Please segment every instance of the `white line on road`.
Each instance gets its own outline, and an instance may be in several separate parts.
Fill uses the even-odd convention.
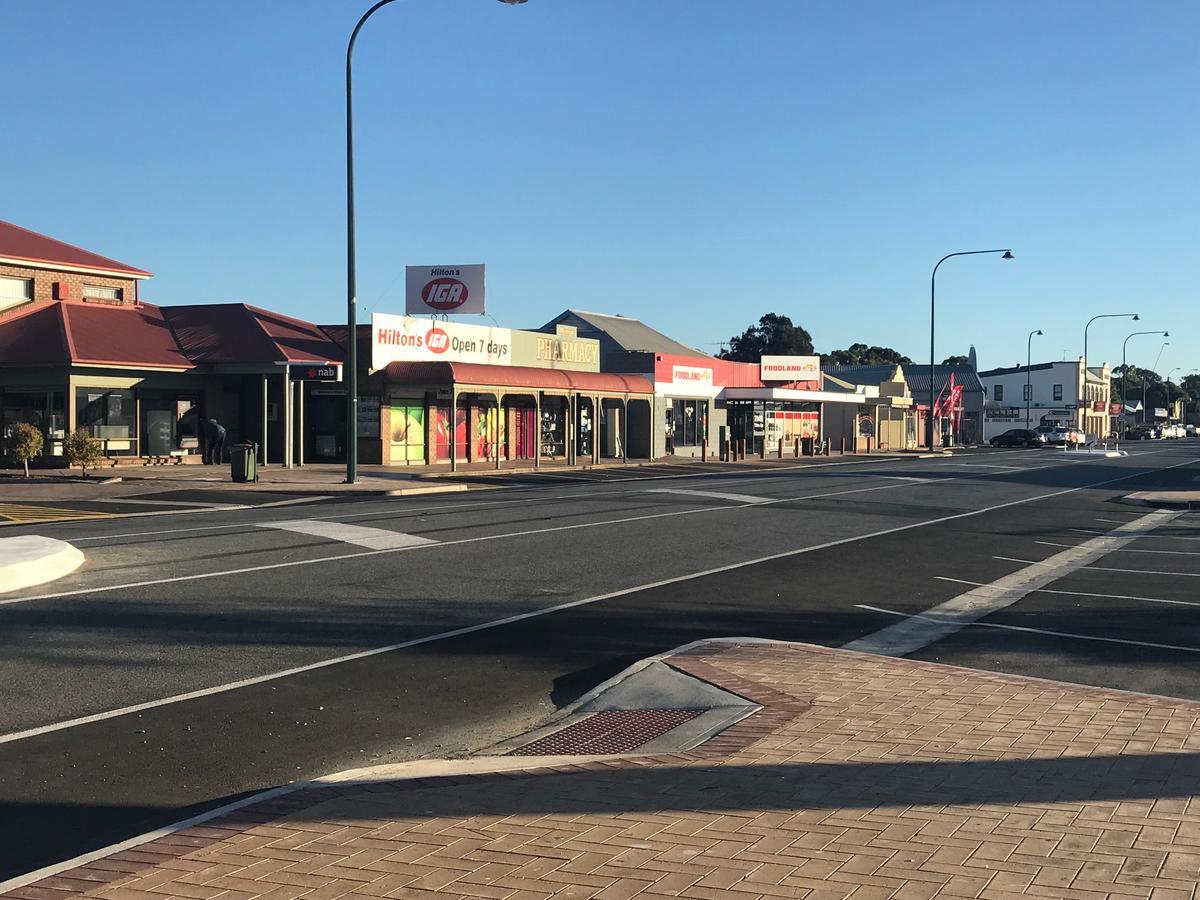
[[[1174,605],[1200,606],[1200,602],[1154,598],[1132,595],[1117,595],[1092,592],[1072,591],[1042,588],[1035,592],[1038,593],[1106,599],[1131,600]],[[981,586],[983,583],[943,576],[935,576],[935,579],[955,583],[977,586]]]
[[[431,539],[392,530],[340,523],[307,519],[262,523],[258,523],[256,527],[290,531],[329,539],[377,550],[404,548],[437,543]]]
[[[934,525],[960,520],[1125,481],[1148,473],[1136,472],[1119,477],[912,523],[712,568],[493,620],[279,671],[33,728],[0,736],[0,745],[164,706],[226,692],[352,661],[488,630],[574,608],[675,584],[683,583],[740,569]],[[314,560],[305,560],[254,568],[249,571],[404,551],[398,550],[370,551]],[[236,574],[240,572],[222,572],[190,577],[200,578]],[[439,545],[476,542],[487,538],[473,538]],[[74,593],[91,593],[115,588],[96,588]],[[1193,459],[1178,465],[1192,464]]]
[[[1200,556],[1200,552],[1192,551],[1161,550],[1132,548],[1119,548],[1116,552],[1171,555]],[[1033,543],[1041,545],[1056,547],[1065,547],[1076,546],[1065,544],[1043,541],[1036,541]]]
[[[1068,548],[1044,562],[1007,575],[989,584],[978,586],[926,611],[844,645],[844,649],[889,656],[904,656],[950,635],[969,624],[1016,603],[1031,593],[1096,560],[1177,516],[1174,511],[1155,511],[1136,521],[1122,525],[1107,534]]]
[[[222,509],[235,509],[246,508],[241,504],[181,501],[139,499],[126,497],[115,497],[111,498],[98,498],[88,501],[96,503],[177,507],[188,507]]]
[[[732,493],[726,493],[696,490],[658,488],[656,489],[645,489],[644,493],[657,493],[690,496],[717,499],[723,499],[745,504],[757,504],[766,502],[773,498],[768,498]]]
[[[975,627],[980,627],[1080,640],[1196,653],[1200,653],[1200,648],[1197,647],[1096,636],[1004,624],[975,621],[963,624]],[[856,608],[902,617],[907,620],[927,618],[921,614],[911,615],[897,611],[860,604]],[[940,624],[939,620],[931,618],[927,620],[935,626]],[[847,645],[845,649],[854,649]]]
[[[1180,572],[1157,570],[1145,570],[1087,565],[1079,569],[1089,571],[1099,571],[1132,574],[1159,575],[1171,577],[1200,577],[1200,573]],[[1048,564],[1043,562],[998,556],[993,556],[994,559],[1034,566],[1043,566]]]

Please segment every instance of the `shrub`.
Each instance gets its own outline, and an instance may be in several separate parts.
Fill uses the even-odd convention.
[[[42,453],[44,441],[42,432],[36,425],[21,422],[12,426],[8,445],[10,455],[23,464],[26,478],[29,478],[29,461],[37,457]]]
[[[86,478],[88,468],[93,467],[104,458],[102,443],[93,437],[86,428],[78,428],[67,435],[63,443],[63,450],[69,466],[79,465],[82,472]]]

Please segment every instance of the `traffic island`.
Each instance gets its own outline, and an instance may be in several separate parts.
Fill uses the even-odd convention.
[[[1188,491],[1147,491],[1132,493],[1121,498],[1122,502],[1135,505],[1167,509],[1180,510],[1200,509],[1200,490]]]
[[[8,538],[0,538],[0,594],[6,593],[56,580],[78,569],[84,563],[84,556],[81,551],[67,542],[38,535],[22,535]]]

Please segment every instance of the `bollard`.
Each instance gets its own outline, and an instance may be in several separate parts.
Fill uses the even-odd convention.
[[[845,455],[846,449],[846,440],[844,436],[841,440],[841,444],[840,451],[841,455]]]
[[[701,443],[701,455],[702,463],[707,461],[707,453],[708,449],[707,442],[707,438],[702,438]]]
[[[794,455],[797,460],[800,456],[801,441],[799,437],[796,437],[794,443]]]
[[[760,459],[766,459],[766,441],[765,434],[760,445]]]
[[[779,459],[783,459],[784,455],[784,444],[785,442],[782,435],[779,440],[777,451],[777,455]]]

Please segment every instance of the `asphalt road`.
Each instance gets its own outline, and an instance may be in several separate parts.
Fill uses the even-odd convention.
[[[1200,699],[1200,623],[1200,515],[1161,516],[1121,549],[1060,574],[1060,555],[1150,513],[1115,501],[1132,490],[1193,487],[1200,472],[1200,441],[1137,446],[1120,459],[1042,451],[982,451],[946,459],[849,461],[811,468],[758,466],[742,473],[563,479],[461,494],[369,499],[149,518],[110,518],[4,528],[5,536],[33,531],[72,541],[88,555],[86,567],[65,580],[0,599],[0,877],[22,873],[173,821],[247,792],[366,764],[466,753],[518,732],[639,658],[703,637],[749,635],[842,646],[1011,574],[1039,566],[1055,576],[1042,589],[912,653],[920,658]]]

